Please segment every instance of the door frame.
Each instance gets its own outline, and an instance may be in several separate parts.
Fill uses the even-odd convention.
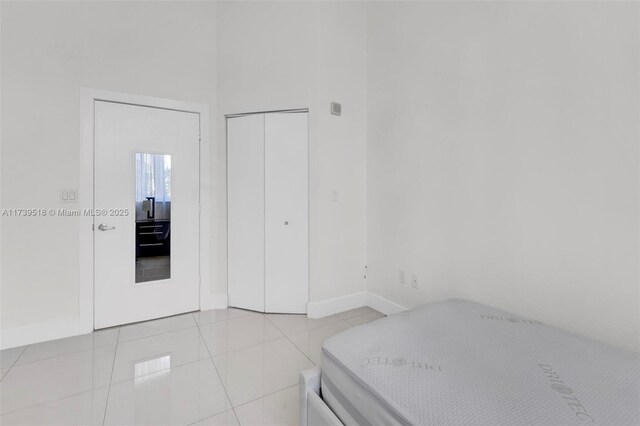
[[[199,114],[200,128],[199,161],[199,281],[199,309],[214,308],[214,300],[209,290],[210,276],[208,265],[210,264],[210,226],[206,216],[210,209],[210,151],[209,106],[205,104],[195,103],[89,88],[80,88],[80,119],[78,211],[94,208],[94,192],[95,102],[101,101]],[[87,332],[94,331],[94,287],[95,283],[94,266],[94,245],[95,241],[94,216],[79,216],[79,313],[81,328]]]

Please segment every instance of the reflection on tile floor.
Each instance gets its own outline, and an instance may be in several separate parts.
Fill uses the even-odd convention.
[[[302,315],[266,315],[232,308],[188,314],[111,329],[80,336],[0,351],[0,425],[132,425],[136,424],[205,425],[294,425],[298,423],[297,372],[319,363],[322,343],[325,339],[350,327],[372,321],[383,315],[367,307],[320,319],[310,319]]]

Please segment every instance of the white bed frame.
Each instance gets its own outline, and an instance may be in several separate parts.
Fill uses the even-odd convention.
[[[343,424],[336,415],[323,400],[320,393],[321,385],[321,377],[322,373],[320,367],[318,366],[309,369],[301,371],[299,377],[299,404],[300,426],[343,426]]]

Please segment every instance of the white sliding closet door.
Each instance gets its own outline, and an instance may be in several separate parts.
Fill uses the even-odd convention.
[[[307,313],[308,296],[308,274],[309,268],[308,249],[309,245],[308,236],[308,113],[271,113],[265,115],[265,300],[265,312]]]
[[[265,196],[264,187],[264,113],[227,119],[228,211],[228,302],[230,306],[259,311],[265,311],[265,290],[264,286],[265,258],[264,234],[265,230],[264,200]]]

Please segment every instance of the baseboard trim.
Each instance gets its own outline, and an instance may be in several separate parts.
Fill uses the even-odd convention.
[[[317,302],[308,302],[308,318],[320,318],[365,306],[368,306],[386,315],[390,315],[407,310],[407,308],[369,291],[365,291]]]
[[[307,306],[307,316],[310,318],[320,318],[324,317],[348,310],[362,307],[367,305],[367,291],[362,291],[348,295],[317,302],[309,302]]]
[[[90,333],[94,330],[84,325],[80,318],[58,320],[10,328],[0,329],[0,349],[4,349],[58,339]]]
[[[92,326],[78,318],[71,319],[57,320],[17,327],[0,329],[0,349],[6,349],[30,344],[76,336],[93,332]],[[216,309],[222,309],[227,308],[227,294],[216,294],[205,298],[203,297],[201,301],[201,310]]]
[[[12,328],[0,329],[0,349],[4,349],[74,336],[93,332],[92,328],[79,318],[45,322]],[[397,313],[408,309],[400,305],[372,292],[364,291],[348,295],[317,302],[309,302],[307,306],[307,314],[309,318],[320,318],[365,306],[373,308],[386,315]],[[228,304],[227,294],[216,294],[201,300],[201,310],[227,308]]]
[[[390,315],[407,310],[408,308],[404,307],[381,296],[371,292],[367,292],[367,306],[368,306],[386,315]]]
[[[227,294],[215,294],[213,295],[209,295],[206,297],[201,297],[200,308],[202,311],[212,309],[224,309],[228,307],[228,301]]]

